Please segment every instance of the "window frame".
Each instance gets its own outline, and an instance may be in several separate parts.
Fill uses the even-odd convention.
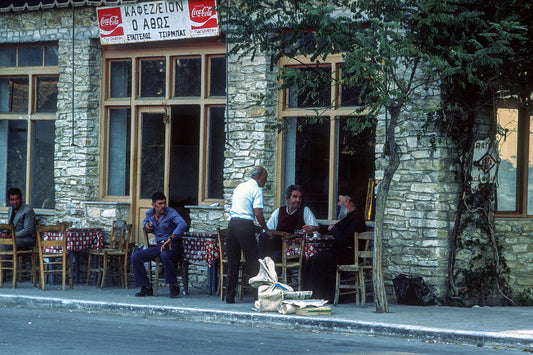
[[[367,111],[357,112],[355,106],[341,106],[341,68],[344,61],[341,54],[334,54],[329,56],[327,61],[320,63],[320,66],[331,66],[332,84],[330,92],[331,95],[330,102],[334,104],[328,108],[319,108],[322,117],[329,117],[330,121],[330,127],[328,185],[328,209],[327,221],[336,220],[337,204],[338,198],[337,194],[338,186],[337,176],[339,149],[339,135],[340,124],[339,119],[343,117],[356,115],[363,116],[367,114]],[[285,143],[284,134],[278,134],[277,143],[278,149],[277,154],[276,197],[276,206],[284,205],[285,159]],[[281,121],[291,117],[303,117],[314,114],[317,107],[299,107],[293,108],[289,107],[289,89],[279,90],[278,103],[278,117]],[[300,67],[305,68],[307,64],[316,64],[304,56],[300,56],[293,58],[281,58],[279,62],[279,68],[287,67],[291,67],[295,68]],[[281,87],[282,81],[279,84]]]
[[[45,51],[47,47],[54,46],[58,46],[58,42],[48,42],[44,43],[35,43],[23,45],[4,45],[1,47],[12,47],[16,48],[16,58],[14,67],[0,67],[0,77],[16,77],[28,79],[28,106],[26,112],[0,112],[0,120],[10,120],[25,121],[27,129],[26,154],[25,162],[26,164],[26,179],[25,186],[16,186],[23,190],[23,199],[28,205],[32,205],[32,193],[33,179],[32,174],[34,162],[33,159],[34,151],[33,142],[35,139],[35,132],[34,123],[38,121],[56,121],[57,107],[55,112],[36,112],[38,95],[37,91],[37,79],[40,77],[57,77],[59,83],[60,74],[58,65],[45,65],[46,59]],[[43,54],[41,66],[18,66],[19,62],[19,49],[23,47],[42,47]],[[55,209],[53,208],[34,208],[37,210],[43,210],[47,211]],[[9,206],[3,206],[4,202],[0,210],[7,210]]]
[[[533,159],[529,154],[530,146],[533,142],[530,141],[533,139],[533,133],[530,133],[530,128],[533,124],[533,110],[524,104],[517,104],[510,102],[500,102],[496,109],[513,109],[517,110],[518,129],[517,142],[517,163],[516,200],[515,211],[495,211],[495,217],[511,218],[516,217],[533,218],[533,214],[528,216],[528,179],[529,161]],[[500,180],[498,184],[502,183]]]
[[[149,107],[162,107],[170,112],[170,106],[177,105],[200,105],[200,145],[198,183],[198,205],[209,205],[217,202],[222,204],[225,198],[207,198],[208,170],[209,116],[208,111],[211,106],[226,106],[226,96],[209,97],[209,80],[210,57],[226,57],[226,49],[224,43],[210,39],[205,39],[192,42],[188,41],[179,44],[152,44],[116,46],[104,46],[102,52],[102,85],[103,89],[101,111],[102,118],[101,133],[102,141],[101,148],[100,200],[105,201],[133,202],[136,198],[134,188],[138,182],[134,181],[138,168],[135,161],[135,152],[140,144],[137,140],[136,133],[140,128],[137,116],[139,109]],[[130,108],[131,126],[130,187],[129,195],[123,196],[116,196],[108,195],[108,183],[109,123],[108,109],[119,108]],[[200,96],[176,97],[174,84],[175,72],[175,62],[176,58],[201,58],[201,68],[200,79],[202,83]],[[161,97],[140,97],[140,61],[145,59],[164,59],[166,63],[166,69],[165,94]],[[131,97],[110,98],[110,61],[131,60],[132,64]]]

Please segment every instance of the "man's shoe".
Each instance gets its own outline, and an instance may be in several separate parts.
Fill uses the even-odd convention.
[[[136,297],[153,296],[153,289],[151,288],[145,287],[141,287],[141,290],[137,293],[135,295]]]
[[[180,294],[180,290],[178,285],[169,285],[170,297],[171,298],[178,298]]]
[[[234,298],[226,298],[226,304],[235,304],[235,302]]]

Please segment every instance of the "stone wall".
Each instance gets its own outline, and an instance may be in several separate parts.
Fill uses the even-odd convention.
[[[513,297],[525,292],[530,292],[529,296],[533,298],[533,223],[531,219],[517,218],[496,218],[495,222],[496,236],[499,243],[502,247],[502,255],[510,271],[509,285],[513,290]]]
[[[228,58],[227,63],[229,72],[227,94],[228,98],[227,115],[227,138],[225,149],[224,182],[225,217],[228,221],[234,187],[248,179],[254,166],[260,165],[266,168],[269,175],[268,181],[263,188],[264,202],[264,212],[267,216],[274,209],[275,199],[276,156],[277,148],[276,144],[277,134],[275,127],[277,116],[277,86],[276,73],[270,70],[270,63],[267,58],[258,56],[252,61],[246,58],[240,60],[234,56]]]
[[[449,233],[453,226],[455,206],[458,193],[458,187],[454,180],[454,167],[451,161],[449,148],[439,144],[434,146],[430,136],[436,132],[421,131],[422,119],[415,112],[404,111],[395,133],[401,153],[401,160],[390,187],[385,213],[383,236],[383,260],[385,285],[390,299],[394,300],[394,291],[392,287],[392,279],[400,274],[419,275],[430,285],[435,287],[438,296],[443,296],[446,288]],[[379,184],[383,177],[383,173],[388,161],[383,155],[385,139],[385,128],[388,121],[385,115],[381,115],[378,119],[376,135],[376,180]]]

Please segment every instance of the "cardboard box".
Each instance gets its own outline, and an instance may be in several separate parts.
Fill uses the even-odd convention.
[[[297,307],[295,313],[298,315],[306,316],[319,315],[330,315],[331,313],[331,307],[309,307],[301,308]]]

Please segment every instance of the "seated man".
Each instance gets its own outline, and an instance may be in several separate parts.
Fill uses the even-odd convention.
[[[11,188],[7,191],[10,207],[8,211],[8,224],[13,224],[15,231],[17,248],[31,248],[35,246],[36,236],[36,223],[34,211],[32,207],[22,202],[22,193],[20,189],[16,188]],[[2,247],[4,251],[11,250],[12,246],[4,245]],[[2,237],[9,237],[6,233],[2,232]]]
[[[300,185],[290,185],[285,192],[285,197],[287,205],[279,208],[272,213],[267,223],[269,231],[260,235],[258,242],[258,254],[260,259],[269,256],[276,262],[281,262],[281,253],[282,245],[281,236],[292,234],[297,230],[303,230],[303,233],[310,234],[319,229],[318,224],[314,215],[308,207],[302,207],[302,194]]]
[[[145,269],[144,263],[159,257],[163,266],[165,275],[165,282],[169,285],[170,297],[175,298],[179,296],[179,287],[177,281],[177,269],[175,263],[177,259],[183,255],[183,249],[182,238],[187,226],[185,220],[179,215],[177,211],[171,208],[166,206],[166,197],[162,192],[157,192],[152,195],[152,208],[147,211],[145,219],[143,221],[143,227],[146,231],[155,235],[156,246],[137,251],[131,256],[131,262],[134,274],[135,285],[142,288],[139,292],[135,294],[136,297],[153,296],[153,291]]]
[[[338,206],[340,206],[339,218],[343,218],[337,223],[329,226],[328,230],[334,236],[333,248],[323,253],[317,254],[308,259],[304,269],[303,280],[303,289],[313,291],[313,298],[320,299],[327,299],[332,303],[334,298],[335,288],[335,275],[337,265],[350,264],[354,264],[354,256],[353,245],[355,232],[364,232],[366,228],[363,209],[359,207],[351,196],[347,195],[339,195]]]

